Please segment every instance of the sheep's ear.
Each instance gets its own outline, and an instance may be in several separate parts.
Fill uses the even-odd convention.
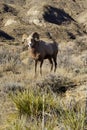
[[[39,41],[39,35],[36,31],[33,35],[33,38],[37,41]]]

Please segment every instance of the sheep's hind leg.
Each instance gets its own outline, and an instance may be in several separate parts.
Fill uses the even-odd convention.
[[[43,59],[40,64],[40,73],[42,77],[42,71]]]
[[[53,58],[55,66],[54,71],[55,72],[56,72],[57,64],[56,58]]]
[[[51,64],[51,68],[50,71],[54,70],[53,69],[53,62],[51,58],[49,58],[50,64]]]

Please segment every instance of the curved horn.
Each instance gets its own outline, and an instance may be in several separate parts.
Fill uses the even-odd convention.
[[[36,31],[33,35],[33,37],[37,42],[39,39],[39,35]]]

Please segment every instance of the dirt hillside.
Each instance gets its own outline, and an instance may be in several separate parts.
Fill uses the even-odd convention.
[[[1,25],[0,23],[1,30],[5,31],[6,33],[10,33],[10,35],[14,36],[16,40],[18,37],[18,40],[23,33],[27,33],[29,34],[33,29],[38,31],[42,29],[42,33],[46,33],[48,31],[52,32],[56,39],[63,40],[68,40],[69,38],[74,39],[79,35],[83,35],[86,31],[86,13],[87,9],[86,5],[87,1],[85,0],[84,1],[78,0],[79,1],[67,0],[66,2],[63,0],[62,1],[60,0],[54,1],[56,0],[36,1],[35,0],[29,1],[30,0],[22,1],[19,0],[15,2],[11,0],[4,0],[4,3],[0,2],[0,19]],[[81,19],[81,17],[83,14],[83,19]]]

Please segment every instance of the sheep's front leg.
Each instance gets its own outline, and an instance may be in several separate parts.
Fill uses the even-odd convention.
[[[42,76],[42,71],[43,59],[40,64],[40,73]]]
[[[39,61],[35,60],[35,76],[36,78],[37,66],[37,62]]]

